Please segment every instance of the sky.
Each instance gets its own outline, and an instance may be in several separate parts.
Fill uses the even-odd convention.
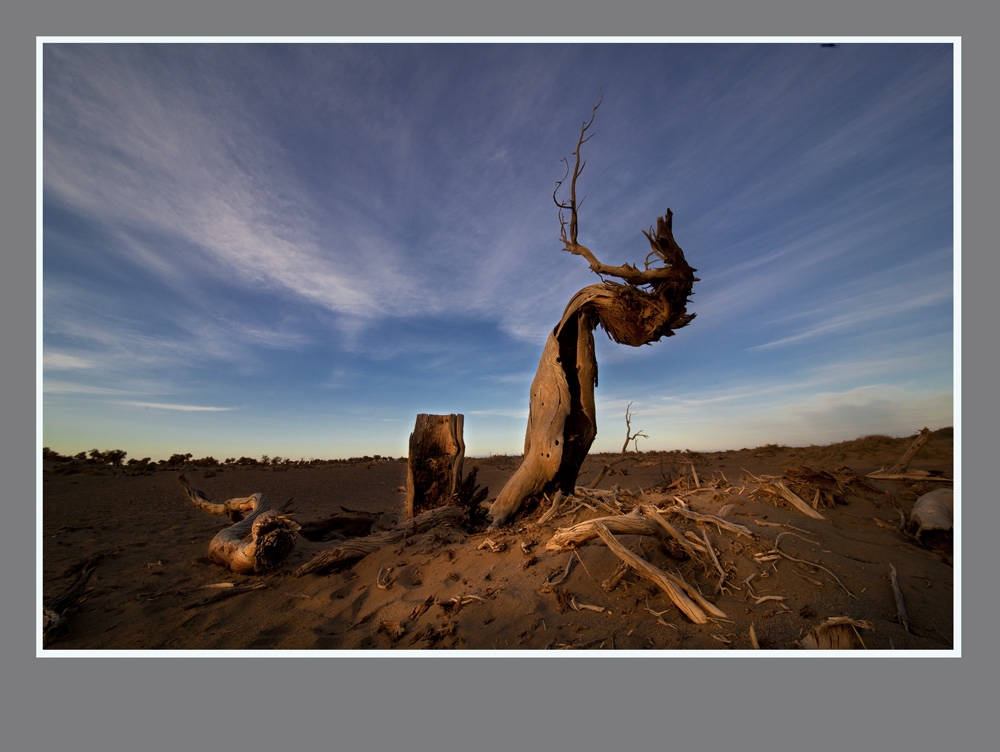
[[[951,43],[683,42],[433,43],[395,40],[375,43],[114,43],[46,42],[41,48],[39,317],[42,444],[62,454],[119,447],[135,458],[171,456],[328,458],[370,455],[405,456],[416,413],[464,413],[467,457],[522,452],[530,387],[545,339],[576,290],[599,281],[582,258],[563,252],[553,191],[594,104],[603,96],[584,153],[578,238],[605,264],[641,263],[650,249],[641,232],[672,208],[674,235],[699,278],[688,309],[698,317],[673,337],[637,349],[614,343],[598,329],[597,452],[621,449],[629,404],[640,450],[720,451],[768,444],[824,444],[876,433],[900,436],[955,424],[956,331],[955,51]]]

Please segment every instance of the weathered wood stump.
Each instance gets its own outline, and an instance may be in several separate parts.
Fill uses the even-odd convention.
[[[460,414],[441,415],[417,414],[414,431],[410,434],[407,479],[407,487],[404,519],[409,519],[423,511],[449,503],[461,479],[465,448],[463,437],[464,416]]]

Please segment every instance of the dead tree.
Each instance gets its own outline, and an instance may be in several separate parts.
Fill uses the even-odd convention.
[[[589,483],[589,487],[594,488],[601,482],[608,472],[612,470],[615,465],[625,460],[628,455],[628,449],[629,443],[633,443],[635,450],[638,451],[638,438],[649,438],[646,434],[640,431],[632,434],[631,423],[632,414],[630,410],[633,403],[631,401],[626,409],[626,437],[620,455],[612,460],[606,463],[602,469],[594,479]]]
[[[530,391],[529,415],[522,463],[493,504],[490,513],[493,528],[508,524],[525,500],[535,494],[562,491],[572,495],[582,465],[597,433],[594,393],[598,378],[593,331],[599,324],[613,341],[635,347],[655,342],[687,324],[695,317],[685,309],[696,278],[672,234],[672,213],[670,209],[645,234],[651,248],[642,269],[627,263],[620,266],[603,264],[589,248],[578,242],[578,220],[577,181],[586,163],[580,159],[582,146],[594,135],[588,133],[601,102],[594,106],[590,122],[583,122],[575,152],[568,200],[560,201],[558,193],[570,171],[567,159],[567,176],[556,183],[553,199],[558,206],[563,250],[583,258],[603,282],[583,288],[571,298],[560,321],[548,336]]]

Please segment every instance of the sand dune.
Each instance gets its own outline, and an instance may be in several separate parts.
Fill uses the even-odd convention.
[[[319,468],[189,470],[189,481],[214,501],[259,492],[301,524],[306,535],[280,570],[264,575],[237,575],[206,559],[208,542],[229,521],[205,513],[187,500],[174,471],[134,477],[105,470],[73,473],[47,462],[43,474],[43,596],[48,599],[69,591],[86,561],[89,575],[65,603],[65,624],[47,640],[46,651],[295,650],[477,650],[801,650],[811,632],[833,617],[849,617],[853,646],[876,650],[949,650],[953,649],[954,557],[950,535],[922,536],[923,546],[899,526],[923,492],[951,485],[938,479],[953,474],[950,432],[939,432],[909,467],[934,474],[923,480],[873,480],[864,476],[897,460],[909,441],[865,439],[826,447],[767,447],[722,453],[648,453],[631,456],[599,484],[607,493],[566,500],[550,521],[537,525],[549,503],[529,506],[510,527],[498,532],[449,525],[412,535],[325,573],[295,576],[295,569],[338,539],[391,528],[402,515],[406,462],[359,462]],[[691,546],[693,557],[668,535],[616,534],[615,539],[646,562],[684,581],[722,614],[698,624],[682,613],[661,586],[630,568],[597,536],[565,551],[550,544],[556,531],[590,519],[629,513],[641,504],[658,508]],[[466,459],[494,498],[517,465],[517,458]],[[772,491],[780,481],[823,516],[815,519]],[[592,479],[608,457],[589,457],[580,480]],[[713,515],[731,524],[726,528],[696,515]]]

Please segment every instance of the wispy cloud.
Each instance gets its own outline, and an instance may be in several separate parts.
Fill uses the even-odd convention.
[[[120,395],[134,393],[127,390],[63,381],[45,379],[43,382],[43,393],[48,394],[78,394],[101,395]]]
[[[143,402],[134,401],[121,401],[118,403],[126,406],[161,410],[191,412],[218,412],[234,410],[238,408],[228,407],[202,406],[164,403]]]
[[[43,367],[47,369],[58,370],[72,370],[93,368],[97,365],[90,359],[63,352],[46,352],[43,356]]]
[[[939,289],[920,296],[881,304],[865,301],[859,305],[846,300],[835,308],[838,310],[849,308],[849,312],[831,316],[789,336],[750,347],[751,350],[774,348],[800,342],[837,331],[848,330],[861,326],[871,327],[874,322],[880,321],[927,306],[952,299],[952,289]]]

